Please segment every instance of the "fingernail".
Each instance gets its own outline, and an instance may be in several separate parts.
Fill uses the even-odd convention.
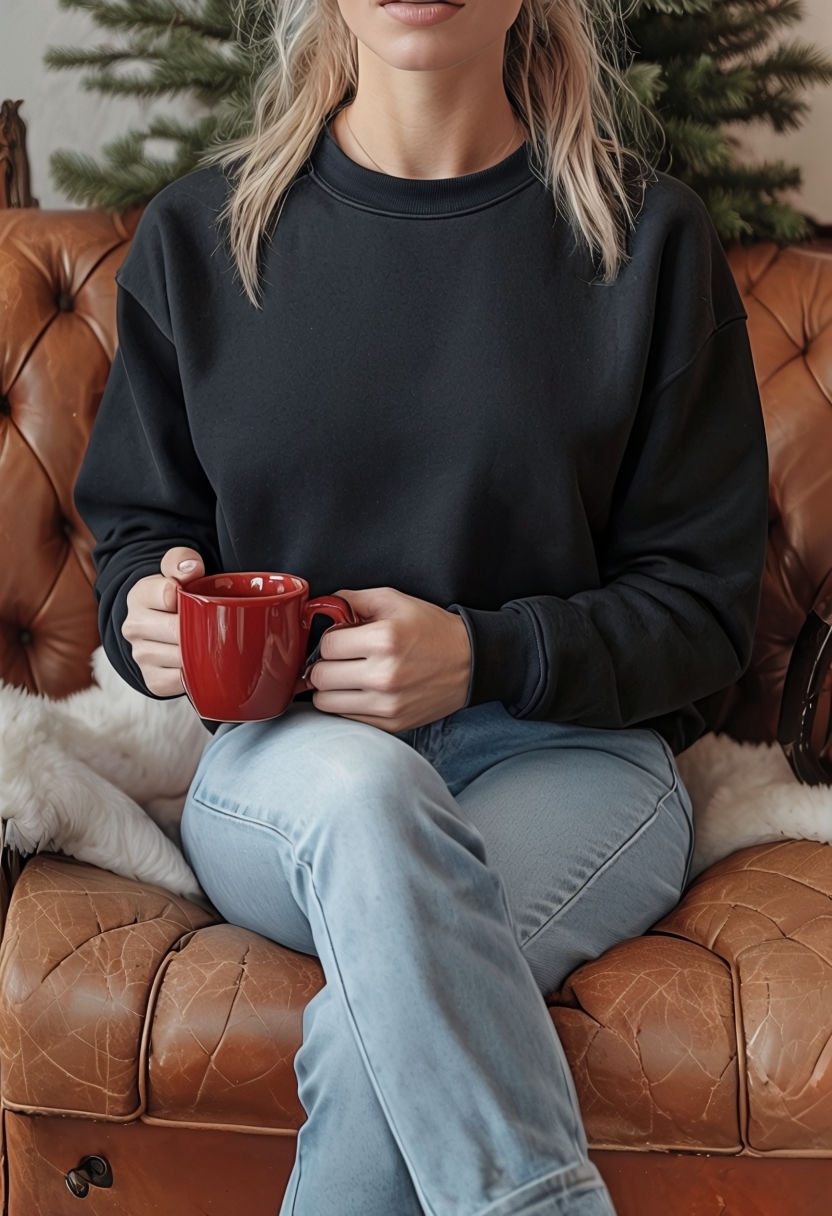
[[[187,559],[178,563],[178,569],[184,573],[186,573],[196,569],[198,564],[196,560],[191,559]]]

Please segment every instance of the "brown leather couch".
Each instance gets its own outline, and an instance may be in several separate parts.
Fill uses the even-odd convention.
[[[322,981],[317,962],[221,922],[186,901],[65,858],[41,855],[27,862],[15,884],[5,925],[0,970],[0,1066],[8,1216],[117,1216],[276,1215],[302,1118],[292,1068],[304,1006]],[[786,841],[738,853],[699,877],[676,910],[651,932],[580,969],[548,1003],[572,1064],[595,1159],[608,1179],[620,1216],[829,1216],[832,1199],[832,847]],[[96,213],[0,210],[0,678],[50,694],[64,695],[89,681],[89,655],[97,641],[88,536],[72,505],[71,490],[114,349],[114,272],[128,247],[132,222]],[[814,622],[810,648],[829,635],[826,583],[832,562],[832,257],[816,249],[761,246],[731,256],[747,304],[771,447],[771,539],[763,607],[753,668],[730,698],[725,725],[744,738],[772,738],[788,661],[807,617]],[[802,751],[822,760],[823,716],[801,713]],[[803,670],[814,690],[802,709],[819,707],[817,662]],[[5,858],[7,887],[15,880],[14,857]]]

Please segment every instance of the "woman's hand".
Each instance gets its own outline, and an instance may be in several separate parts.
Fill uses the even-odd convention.
[[[362,624],[328,631],[322,638],[321,659],[307,672],[307,680],[316,691],[313,700],[317,709],[363,722],[394,733],[435,721],[466,705],[471,668],[471,652],[467,630],[462,618],[441,608],[389,588],[376,588],[367,590],[338,592],[351,606]]]
[[[133,659],[139,667],[148,690],[159,696],[175,696],[183,693],[177,600],[177,585],[192,581],[204,575],[204,563],[197,551],[177,546],[167,551],[161,562],[161,573],[138,580],[127,595],[127,616],[122,627],[122,634],[131,645]]]

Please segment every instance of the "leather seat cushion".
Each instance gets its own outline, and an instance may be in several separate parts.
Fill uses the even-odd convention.
[[[186,901],[64,858],[41,855],[27,864],[14,893],[0,964],[0,1041],[6,1107],[86,1116],[292,1135],[302,1122],[292,1059],[301,1041],[303,1008],[323,983],[318,962],[241,929],[213,921],[209,914]],[[676,910],[644,938],[629,941],[576,971],[549,1003],[573,1070],[590,1141],[598,1148],[674,1148],[721,1153],[749,1151],[832,1156],[832,905],[832,847],[808,842],[783,842],[737,853],[699,877]]]

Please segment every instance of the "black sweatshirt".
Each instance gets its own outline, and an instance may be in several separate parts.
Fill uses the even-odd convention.
[[[766,538],[767,467],[760,409],[741,302],[704,207],[688,188],[662,175],[648,185],[625,268],[606,286],[528,164],[525,147],[482,173],[440,181],[397,179],[364,169],[345,156],[327,131],[292,188],[263,258],[264,296],[259,311],[242,294],[218,219],[229,188],[219,168],[197,171],[166,188],[147,208],[119,277],[119,346],[76,491],[77,506],[95,534],[102,639],[112,662],[131,684],[146,691],[121,630],[128,591],[174,544],[194,547],[209,569],[268,569],[304,575],[314,594],[384,585],[461,612],[474,649],[469,704],[499,699],[513,715],[610,728],[649,723],[679,751],[704,728],[694,703],[733,683],[749,659]]]

